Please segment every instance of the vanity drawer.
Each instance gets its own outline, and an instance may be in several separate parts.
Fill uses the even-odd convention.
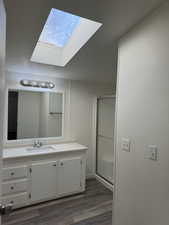
[[[28,167],[26,166],[22,166],[18,167],[15,167],[3,168],[3,180],[7,180],[21,178],[27,177],[28,173]]]
[[[28,193],[21,193],[23,194],[18,194],[14,195],[6,196],[2,198],[2,204],[6,205],[7,204],[11,204],[9,203],[13,204],[13,208],[16,208],[27,205],[28,201]]]
[[[23,192],[27,191],[27,180],[20,180],[22,181],[18,180],[20,181],[14,181],[4,182],[2,185],[2,194],[4,195],[11,194],[19,192]]]

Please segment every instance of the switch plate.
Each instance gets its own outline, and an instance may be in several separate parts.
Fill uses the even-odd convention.
[[[156,145],[149,145],[148,148],[148,159],[155,161],[159,160],[158,159],[158,149]]]
[[[122,146],[121,147],[123,151],[130,152],[130,147],[131,143],[130,139],[124,138],[122,138]]]

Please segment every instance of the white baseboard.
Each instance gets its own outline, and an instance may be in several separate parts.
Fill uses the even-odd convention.
[[[92,174],[87,174],[86,176],[86,180],[93,179],[95,179],[95,175],[91,173]]]

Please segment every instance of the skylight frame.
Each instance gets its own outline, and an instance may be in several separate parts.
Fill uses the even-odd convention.
[[[46,24],[50,15],[53,10],[56,12],[63,12],[61,13],[66,14],[76,17],[74,18],[78,18],[78,22],[72,31],[70,32],[69,37],[64,43],[62,46],[54,43],[50,43],[48,40],[46,41],[43,40],[41,35],[37,43],[34,50],[30,60],[33,62],[39,63],[64,67],[74,56],[88,41],[96,32],[102,25],[101,23],[91,20],[69,13],[56,9],[52,8],[50,12],[46,22],[44,26],[45,27]],[[42,31],[41,33],[42,34],[44,27]]]

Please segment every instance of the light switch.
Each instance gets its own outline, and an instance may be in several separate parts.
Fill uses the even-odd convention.
[[[148,159],[156,161],[158,160],[158,149],[156,145],[149,145],[148,148]]]
[[[123,151],[130,152],[130,147],[131,143],[130,139],[124,138],[122,138],[122,146],[121,147]]]

